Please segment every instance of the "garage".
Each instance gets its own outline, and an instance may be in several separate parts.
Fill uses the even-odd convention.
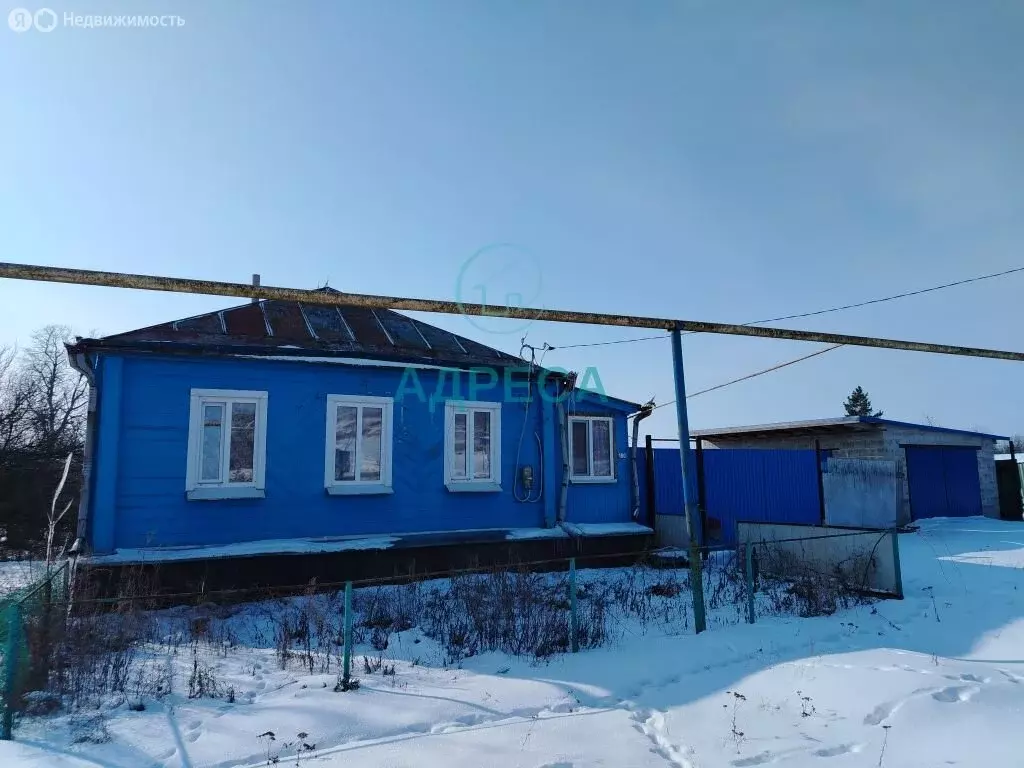
[[[905,446],[911,514],[913,520],[937,517],[965,517],[983,514],[977,448],[964,446]]]

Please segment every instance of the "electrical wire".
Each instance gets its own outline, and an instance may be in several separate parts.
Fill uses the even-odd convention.
[[[543,495],[544,472],[544,451],[542,442],[539,434],[535,432],[538,450],[539,478],[535,497],[528,487],[524,495],[520,495],[518,488],[522,469],[520,462],[523,441],[529,417],[529,411],[533,395],[533,383],[529,378],[527,382],[529,388],[524,411],[523,423],[517,447],[515,467],[512,490],[514,499],[521,503],[538,503]],[[525,360],[522,353],[524,349],[530,349],[530,368],[531,374],[538,369],[543,362],[543,356],[550,347],[546,342],[542,350],[541,361],[538,365],[536,358],[536,348],[526,343],[525,335],[521,341],[520,357]]]
[[[691,399],[700,395],[721,389],[731,385],[751,379],[829,352],[846,345],[838,344],[829,346],[798,358],[790,360],[756,372],[686,395],[687,400]],[[657,405],[653,410],[676,403],[676,399]]]
[[[747,326],[815,316],[882,303],[895,300],[923,294],[1016,273],[1024,272],[1024,265],[1009,269],[917,290],[905,292],[889,296],[808,312],[786,315],[748,322],[741,325]],[[598,342],[564,345],[550,348],[560,350],[576,348],[611,345],[644,341],[665,338],[665,333],[657,335],[652,335],[627,339],[622,339]],[[689,335],[701,331],[687,331],[682,335]]]

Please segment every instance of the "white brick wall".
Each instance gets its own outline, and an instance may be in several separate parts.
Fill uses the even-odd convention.
[[[889,454],[880,430],[873,430],[861,432],[844,431],[831,434],[824,434],[818,437],[822,450],[832,450],[837,458],[893,458]],[[710,441],[705,440],[705,445],[714,448],[804,449],[815,449],[815,438],[803,436],[784,436],[760,438],[740,436],[735,437],[723,436]]]

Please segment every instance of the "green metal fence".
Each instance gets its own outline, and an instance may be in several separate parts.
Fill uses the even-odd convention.
[[[69,568],[66,562],[52,569],[39,581],[0,600],[0,709],[0,740],[10,740],[14,714],[25,691],[44,686],[49,672],[50,649],[64,626],[69,588]]]

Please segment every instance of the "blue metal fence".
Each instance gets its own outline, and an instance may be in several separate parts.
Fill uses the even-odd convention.
[[[703,498],[707,524],[705,530],[706,544],[736,545],[736,521],[820,524],[821,518],[816,454],[810,450],[713,449],[703,451]],[[655,510],[658,515],[684,515],[679,452],[675,448],[654,449],[654,474]],[[641,501],[646,505],[646,491],[643,480],[646,470],[646,456],[640,451]]]

